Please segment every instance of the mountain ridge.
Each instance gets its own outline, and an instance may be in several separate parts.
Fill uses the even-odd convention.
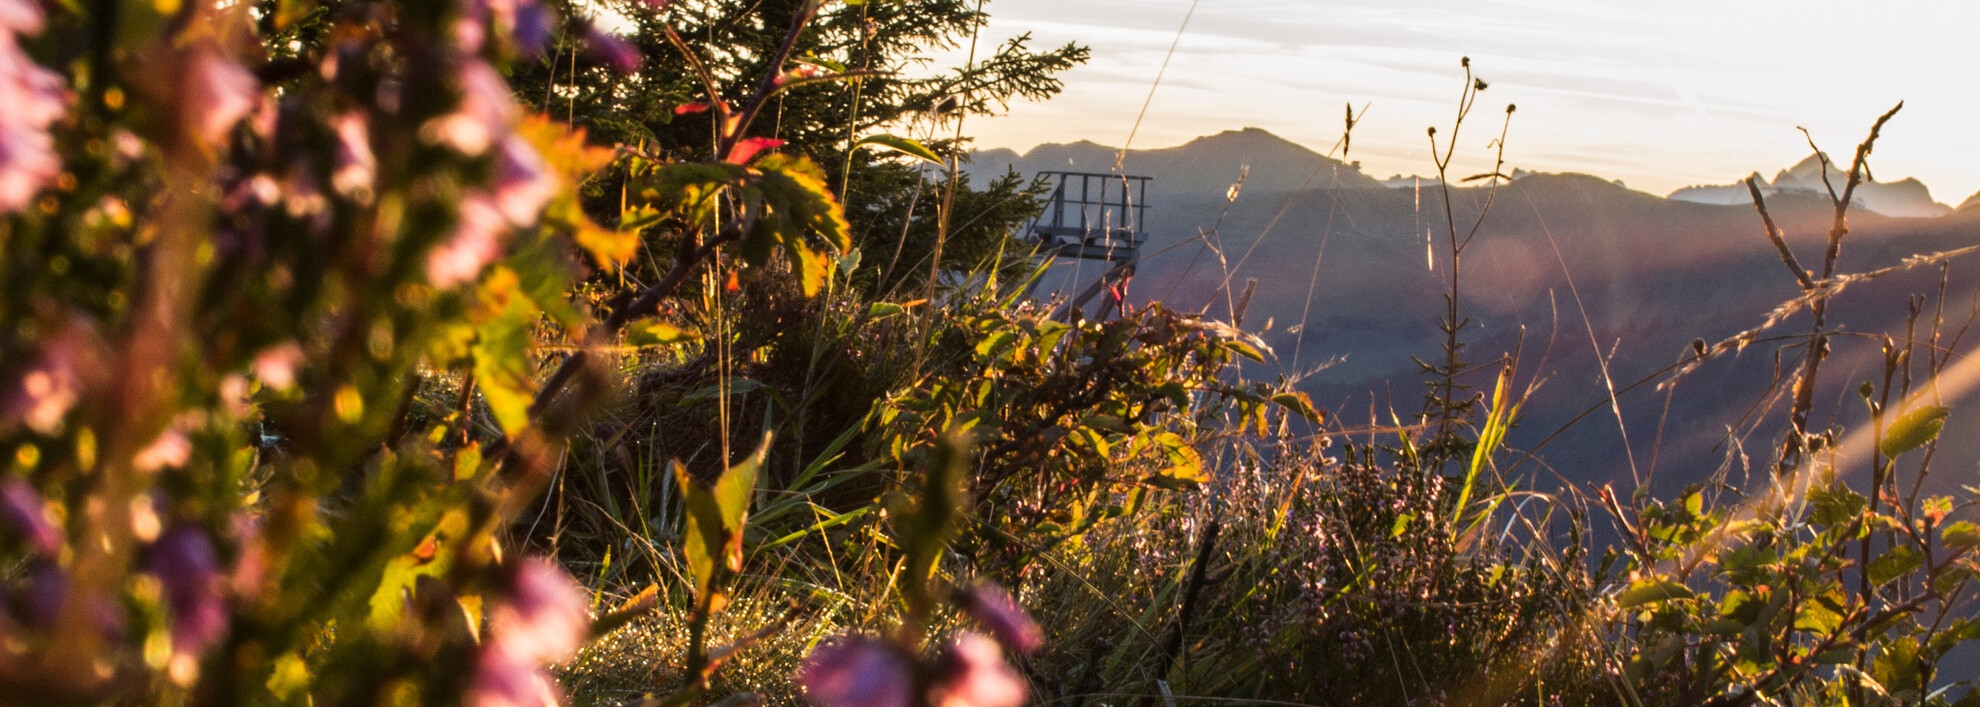
[[[1259,127],[1245,127],[1197,137],[1175,146],[1121,150],[1084,139],[1068,143],[1042,143],[1022,152],[1009,148],[990,148],[969,153],[971,172],[987,176],[1013,170],[1026,175],[1044,171],[1113,172],[1117,158],[1125,173],[1155,178],[1151,191],[1194,202],[1226,199],[1227,190],[1242,178],[1242,191],[1285,192],[1307,189],[1390,189],[1432,185],[1435,180],[1398,175],[1382,181],[1363,172],[1358,162],[1344,163]],[[1757,171],[1729,183],[1687,186],[1657,197],[1671,201],[1721,205],[1751,205],[1750,196],[1743,181],[1750,176],[1761,188],[1763,195],[1828,195],[1821,177],[1826,155],[1811,155],[1767,178]],[[1907,218],[1939,217],[1980,205],[1980,192],[1953,207],[1933,200],[1927,185],[1912,176],[1892,181],[1865,181],[1857,187],[1854,208],[1890,217]],[[1830,181],[1840,189],[1841,167],[1827,160]],[[1514,169],[1515,181],[1542,174],[1581,174],[1577,173],[1540,173]],[[1628,189],[1617,181],[1590,174],[1582,176]]]

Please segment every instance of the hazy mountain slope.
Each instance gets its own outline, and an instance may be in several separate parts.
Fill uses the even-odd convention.
[[[1194,200],[1208,193],[1220,198],[1248,167],[1244,190],[1283,191],[1308,187],[1372,188],[1380,185],[1357,169],[1255,127],[1198,138],[1182,145],[1168,148],[1130,150],[1121,163],[1125,174],[1152,177],[1165,197]],[[1118,150],[1087,141],[1041,145],[1021,155],[1007,149],[975,153],[968,167],[973,174],[988,176],[1012,169],[1028,175],[1047,170],[1112,173]],[[1151,204],[1166,203],[1152,197]]]
[[[1390,408],[1405,418],[1421,408],[1422,379],[1411,357],[1440,358],[1438,323],[1450,272],[1441,189],[1383,189],[1356,171],[1255,130],[1206,137],[1177,148],[1129,153],[1151,176],[1148,246],[1131,289],[1134,298],[1223,313],[1247,280],[1257,279],[1246,328],[1263,328],[1279,359],[1273,370],[1295,374],[1335,361],[1302,383],[1318,402],[1358,421],[1373,409],[1384,423]],[[1476,363],[1519,349],[1522,373],[1547,379],[1510,443],[1531,446],[1604,397],[1603,365],[1618,388],[1679,360],[1696,338],[1714,341],[1756,324],[1798,290],[1749,202],[1719,205],[1661,198],[1586,175],[1531,174],[1500,188],[1464,255],[1461,286],[1468,358]],[[1649,385],[1622,398],[1628,450],[1606,406],[1551,443],[1543,457],[1564,477],[1577,483],[1630,481],[1657,466],[1658,484],[1695,480],[1741,448],[1727,438],[1752,433],[1745,450],[1754,464],[1766,464],[1777,430],[1746,430],[1748,414],[1777,378],[1776,355],[1791,364],[1808,323],[1797,318],[1775,327],[1772,339],[1700,368],[1667,400]],[[1850,289],[1832,307],[1831,325],[1840,326],[1818,413],[1849,424],[1860,408],[1848,391],[1877,372],[1881,344],[1851,332],[1903,332],[1910,293],[1937,293],[1939,269],[1927,268]],[[1980,208],[1935,218],[1892,218],[1868,211],[1853,212],[1841,255],[1844,273],[1897,264],[1905,255],[1980,243]],[[1768,196],[1769,208],[1805,267],[1818,267],[1833,211],[1825,194],[1788,190]],[[1023,171],[1047,163],[1111,166],[1111,150],[1085,143],[1036,149],[1010,164]],[[1948,319],[1964,318],[1980,275],[1978,258],[1954,262],[1948,271]],[[1460,232],[1468,232],[1489,195],[1483,188],[1452,191]],[[1345,188],[1302,189],[1301,166],[1335,166]],[[1225,203],[1227,180],[1216,175],[1248,161],[1253,171],[1235,202]],[[1980,459],[1980,449],[1947,449],[1965,463]],[[1082,263],[1088,278],[1104,266]],[[1261,152],[1278,144],[1286,154]],[[1475,383],[1489,383],[1489,367]]]

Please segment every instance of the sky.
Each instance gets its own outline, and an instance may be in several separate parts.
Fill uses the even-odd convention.
[[[1507,103],[1517,104],[1505,145],[1508,168],[1596,174],[1657,195],[1691,184],[1725,184],[1756,171],[1769,177],[1811,154],[1801,126],[1836,160],[1846,160],[1876,117],[1903,99],[1905,106],[1878,141],[1870,166],[1881,181],[1918,177],[1938,201],[1954,206],[1980,189],[1980,69],[1973,56],[1980,6],[1967,0],[1886,0],[1882,2],[1740,0],[1200,0],[1191,15],[1191,0],[988,0],[983,47],[1029,31],[1036,48],[1078,42],[1092,48],[1092,61],[1064,74],[1065,92],[1049,102],[1014,104],[1006,116],[971,118],[965,129],[983,147],[1029,148],[1040,143],[1089,140],[1113,147],[1160,148],[1229,129],[1260,127],[1323,153],[1340,138],[1344,104],[1367,109],[1347,155],[1372,176],[1433,173],[1425,127],[1448,136],[1463,81],[1462,56],[1489,85],[1459,136],[1459,175],[1486,171]],[[1173,42],[1176,50],[1158,86],[1155,79]],[[1156,87],[1138,129],[1135,119]]]

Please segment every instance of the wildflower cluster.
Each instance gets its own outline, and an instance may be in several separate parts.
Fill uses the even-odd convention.
[[[566,284],[594,269],[615,269],[636,237],[596,224],[576,206],[576,187],[613,152],[588,146],[582,133],[522,110],[504,74],[507,63],[536,56],[559,21],[547,6],[526,0],[431,3],[98,3],[84,8],[6,0],[0,13],[0,282],[0,552],[8,569],[0,575],[0,690],[36,703],[260,703],[279,701],[559,704],[561,695],[545,668],[566,661],[588,637],[588,594],[562,569],[512,546],[504,527],[542,489],[545,452],[555,435],[526,408],[536,390],[533,327],[547,320],[582,342],[592,319],[565,299]],[[473,406],[419,407],[419,393],[442,386],[499,408],[494,429],[479,427]]]

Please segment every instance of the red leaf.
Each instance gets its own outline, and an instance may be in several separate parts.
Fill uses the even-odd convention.
[[[759,152],[765,149],[771,149],[782,146],[786,142],[780,139],[766,138],[746,138],[739,141],[732,147],[726,161],[733,164],[746,164]]]

